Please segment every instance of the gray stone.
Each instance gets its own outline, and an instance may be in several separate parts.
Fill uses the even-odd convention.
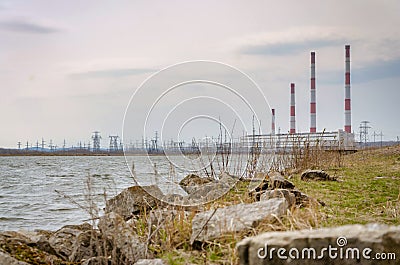
[[[48,241],[50,246],[57,254],[57,256],[61,257],[65,260],[70,261],[80,261],[80,259],[89,258],[92,253],[87,249],[83,249],[89,247],[87,240],[91,241],[87,237],[87,232],[92,232],[92,227],[89,223],[85,223],[80,225],[68,225],[63,227],[55,232],[50,236]]]
[[[82,265],[108,265],[109,263],[108,264],[108,259],[105,257],[101,257],[102,256],[98,257],[93,257],[88,259],[83,262],[82,261]]]
[[[266,191],[260,195],[260,201],[267,200],[274,198],[284,198],[287,200],[289,208],[296,204],[296,198],[294,194],[290,191],[286,189],[276,189],[274,190],[270,190]]]
[[[229,184],[224,182],[219,182],[215,183],[208,183],[201,186],[188,195],[188,200],[194,202],[200,203],[214,200],[220,197],[230,190],[230,188],[231,188]]]
[[[240,204],[203,212],[196,214],[192,221],[192,227],[191,244],[195,241],[202,241],[202,242],[215,239],[229,233],[243,231],[251,228],[257,226],[260,222],[265,221],[270,222],[275,220],[274,216],[279,217],[285,214],[287,210],[287,203],[285,199],[279,198],[276,198],[265,201],[261,201],[250,204]]]
[[[301,180],[306,181],[337,181],[337,178],[333,177],[332,177],[324,171],[322,170],[305,170],[301,175]]]
[[[134,265],[166,265],[162,259],[141,259],[137,261]]]
[[[0,247],[0,264],[9,265],[29,265],[29,263],[23,262],[16,259],[11,256],[6,252],[4,252]]]
[[[149,186],[133,186],[123,190],[121,193],[106,202],[106,206],[105,213],[114,212],[121,216],[125,219],[129,219],[132,215],[138,213],[145,208],[152,208],[156,206],[160,201],[163,196],[163,194],[159,188],[155,185]]]
[[[281,175],[278,173],[273,173],[275,174],[271,174],[269,178],[269,189],[278,189],[276,188],[285,189],[291,189],[295,188],[295,185],[291,182],[287,180]]]
[[[367,225],[350,225],[332,228],[327,228],[315,230],[307,230],[280,232],[271,232],[262,234],[254,237],[246,238],[237,244],[239,259],[241,265],[277,264],[331,264],[335,265],[358,264],[368,265],[377,264],[399,264],[400,258],[400,226],[390,226],[378,224],[369,224]],[[376,253],[395,253],[397,260],[382,260],[378,261],[374,259]],[[322,249],[331,247],[333,254],[337,253],[337,258],[330,258],[328,251]],[[367,259],[363,256],[363,252],[367,247],[373,251],[365,254],[372,259]],[[286,255],[287,259],[280,259],[277,254],[279,252],[281,257]],[[296,250],[299,250],[299,258],[296,257]],[[316,257],[320,256],[320,259],[314,259],[314,253],[314,249]],[[341,250],[343,254],[343,259],[339,258]],[[270,259],[270,252],[273,251],[272,259]],[[265,253],[268,255],[264,258]]]
[[[204,178],[194,174],[189,174],[179,182],[179,185],[189,194],[196,190],[198,187],[203,185],[214,181],[213,179],[205,177]]]
[[[113,212],[107,214],[100,219],[98,226],[103,235],[112,243],[114,249],[121,254],[121,259],[126,261],[127,265],[133,263],[142,258],[146,258],[146,244],[142,242],[136,234],[134,234],[133,229],[129,224],[127,224],[121,216]]]
[[[19,263],[15,263],[14,258],[18,256],[22,259],[35,259],[39,258],[44,260],[50,264],[59,264],[63,261],[59,257],[39,250],[35,242],[36,241],[35,237],[37,236],[36,232],[21,231],[17,232],[13,231],[8,231],[0,233],[0,253],[0,264],[27,264],[23,262]],[[2,248],[7,250],[8,253],[2,250]],[[20,255],[22,251],[24,254]]]

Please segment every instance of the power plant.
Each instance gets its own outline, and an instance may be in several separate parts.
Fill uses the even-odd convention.
[[[255,142],[265,143],[269,144],[271,149],[286,151],[296,145],[301,147],[302,143],[327,149],[333,150],[352,151],[356,150],[354,134],[352,133],[351,116],[350,72],[350,45],[345,45],[345,91],[344,108],[345,106],[344,129],[332,132],[321,131],[323,132],[317,132],[316,98],[316,54],[313,50],[311,53],[310,82],[310,129],[309,133],[300,133],[296,131],[296,108],[295,83],[290,83],[290,102],[289,133],[287,134],[275,133],[276,124],[275,123],[276,118],[275,113],[276,109],[272,108],[272,116],[271,133],[262,135],[247,135],[244,137],[246,142],[250,145],[250,141]]]
[[[350,45],[345,45],[345,64],[344,87],[345,91],[344,106],[344,129],[339,129],[330,133],[324,130],[318,132],[317,128],[316,97],[316,52],[311,50],[310,57],[310,123],[309,132],[298,132],[296,129],[296,87],[294,82],[290,83],[290,105],[289,128],[288,133],[281,133],[280,129],[276,133],[276,108],[271,108],[271,132],[268,134],[260,134],[256,135],[254,125],[252,134],[248,134],[241,137],[232,143],[232,147],[237,147],[237,149],[232,149],[232,152],[245,152],[249,147],[262,146],[271,150],[289,152],[292,147],[296,145],[301,148],[301,145],[315,146],[326,149],[344,151],[356,151],[356,145],[354,133],[352,133],[351,104],[350,59]],[[171,138],[171,143],[158,146],[158,135],[156,131],[155,138],[151,139],[151,145],[147,138],[142,140],[142,145],[137,144],[123,145],[119,140],[119,136],[115,135],[109,135],[110,141],[108,152],[115,153],[121,153],[125,150],[134,153],[144,153],[161,154],[165,150],[188,151],[198,149],[197,144],[201,145],[203,143],[194,143],[174,142]],[[79,148],[74,148],[66,149],[65,139],[62,150],[65,151],[78,151],[85,149],[89,152],[103,152],[107,149],[101,149],[100,142],[102,138],[99,131],[94,131],[91,138],[93,142],[92,149],[84,144],[84,148],[79,142]],[[40,150],[38,141],[36,145],[36,151],[46,151],[44,139],[42,139]],[[50,140],[49,151],[60,151]],[[34,147],[27,142],[25,151],[34,150]],[[22,142],[18,142],[18,150],[21,150]],[[221,146],[226,143],[218,142]]]

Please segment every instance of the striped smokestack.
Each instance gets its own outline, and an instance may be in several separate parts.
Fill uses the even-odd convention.
[[[272,135],[275,135],[275,109],[272,109],[272,118],[271,131]]]
[[[290,110],[290,133],[292,134],[296,133],[296,129],[295,112],[295,84],[293,83],[291,83],[291,93]]]
[[[310,111],[310,133],[315,133],[316,131],[316,94],[315,65],[315,52],[311,52],[311,92]]]
[[[345,128],[344,128],[346,132],[351,133],[351,106],[350,85],[350,45],[345,45]]]

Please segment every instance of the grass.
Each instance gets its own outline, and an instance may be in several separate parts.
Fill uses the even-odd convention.
[[[293,181],[298,189],[311,196],[326,202],[326,207],[320,209],[325,216],[325,218],[321,224],[326,227],[358,223],[363,224],[371,222],[376,222],[400,225],[400,146],[381,149],[369,150],[362,150],[354,154],[344,156],[342,167],[333,167],[321,168],[331,175],[339,177],[340,182],[305,182],[300,180],[300,174],[295,175]]]

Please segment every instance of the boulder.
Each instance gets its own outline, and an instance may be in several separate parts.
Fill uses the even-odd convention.
[[[267,200],[274,198],[285,198],[288,203],[288,206],[289,208],[296,204],[296,199],[295,194],[290,191],[286,189],[277,189],[273,190],[270,190],[266,191],[260,195],[260,201]]]
[[[399,264],[400,234],[400,226],[391,226],[379,224],[369,224],[367,225],[349,225],[338,227],[313,230],[288,231],[284,232],[269,232],[253,237],[247,238],[238,243],[237,247],[239,258],[239,264],[244,265],[273,264],[334,264],[338,264],[342,265],[351,264],[361,264],[365,265],[374,264]],[[375,253],[386,253],[386,260],[375,260]],[[396,259],[388,259],[390,253],[395,253]]]
[[[119,194],[106,202],[105,213],[114,212],[123,217],[125,220],[130,218],[134,214],[138,213],[145,208],[152,208],[156,206],[160,201],[163,196],[163,194],[159,188],[155,185],[149,186],[133,186],[125,189]]]
[[[57,256],[62,258],[67,261],[76,262],[92,257],[95,254],[96,248],[92,241],[92,233],[96,233],[96,232],[89,223],[85,223],[80,225],[68,225],[63,227],[52,234],[49,238],[49,247],[55,251]]]
[[[220,197],[230,190],[231,186],[228,183],[220,181],[218,182],[214,183],[208,183],[201,186],[188,195],[187,199],[192,203],[195,204],[200,204],[202,203],[211,201],[216,199]]]
[[[0,233],[0,264],[25,264],[30,263],[37,260],[44,261],[49,264],[60,264],[64,261],[62,259],[56,256],[36,248],[36,245],[34,241],[32,241],[31,237],[35,236],[35,232],[29,232],[25,231],[17,232],[11,231],[8,231]],[[18,256],[18,260],[14,259]]]
[[[295,188],[295,185],[291,182],[285,179],[280,173],[275,172],[269,176],[269,189],[278,189],[276,188],[285,189],[291,189]]]
[[[146,257],[146,244],[142,242],[139,238],[133,231],[133,227],[126,223],[122,216],[118,215],[117,213],[111,212],[102,217],[99,221],[98,226],[103,236],[111,243],[114,250],[116,250],[116,253],[120,253],[121,258],[120,256],[119,260],[123,260],[125,263],[123,264],[132,264],[138,260]]]
[[[301,180],[306,181],[337,181],[337,179],[336,177],[332,177],[324,171],[322,170],[305,170],[301,175]]]
[[[279,217],[285,214],[288,206],[286,200],[281,198],[276,198],[265,201],[261,201],[250,204],[240,204],[203,212],[196,214],[192,221],[192,227],[191,244],[195,241],[202,241],[202,242],[222,237],[225,234],[247,230],[258,225],[259,222],[265,221],[269,222],[274,221],[276,217]]]
[[[101,257],[93,257],[88,259],[83,262],[82,261],[82,265],[108,265],[109,263],[109,262],[108,258],[100,256]]]
[[[141,259],[137,261],[134,265],[166,265],[166,263],[161,259]]]
[[[16,259],[6,252],[4,252],[0,247],[0,264],[9,265],[28,265],[30,264]]]
[[[194,191],[200,186],[214,181],[213,179],[209,178],[203,178],[197,175],[193,174],[189,174],[179,182],[179,185],[189,194]]]

